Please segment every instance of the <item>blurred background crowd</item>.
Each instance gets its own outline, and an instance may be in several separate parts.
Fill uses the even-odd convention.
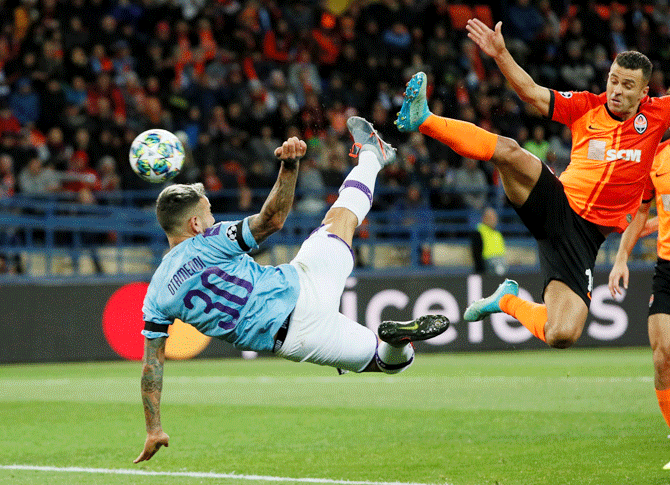
[[[309,150],[300,170],[298,211],[323,211],[351,167],[350,139],[344,123],[351,114],[369,118],[387,141],[398,147],[401,160],[381,173],[379,187],[396,189],[376,201],[376,208],[413,208],[417,210],[469,208],[479,211],[486,205],[504,203],[492,199],[498,181],[490,166],[478,161],[461,159],[447,148],[420,134],[401,135],[393,125],[407,79],[420,69],[428,73],[430,102],[433,113],[462,119],[513,138],[559,172],[568,164],[571,143],[569,131],[527,109],[507,86],[493,62],[466,37],[465,21],[474,15],[491,25],[500,18],[510,51],[538,83],[561,90],[603,91],[611,61],[620,50],[637,49],[654,61],[650,96],[664,95],[670,60],[670,11],[666,0],[606,4],[555,0],[513,0],[492,3],[438,0],[396,0],[340,2],[253,0],[5,0],[0,7],[0,196],[59,193],[87,203],[103,192],[151,188],[131,172],[126,158],[131,140],[143,130],[157,126],[180,134],[189,149],[187,164],[177,182],[203,181],[209,191],[238,190],[233,207],[214,207],[215,211],[256,210],[263,199],[254,194],[273,185],[277,169],[272,150],[293,134],[306,140]]]

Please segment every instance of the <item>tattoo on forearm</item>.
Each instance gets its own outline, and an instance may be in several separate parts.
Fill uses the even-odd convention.
[[[147,339],[145,346],[144,362],[141,383],[141,390],[147,429],[149,429],[160,426],[160,401],[162,389],[163,375],[163,367],[165,343],[165,338],[160,338],[151,340]]]
[[[257,242],[262,242],[276,230],[277,225],[281,226],[285,220],[292,207],[294,196],[297,177],[297,171],[292,171],[282,170],[263,207],[259,214],[260,218],[252,228],[252,232]]]
[[[152,366],[146,366],[144,373],[141,380],[141,384],[142,392],[146,393],[161,392],[162,390],[162,381],[163,373],[161,365],[159,370]]]

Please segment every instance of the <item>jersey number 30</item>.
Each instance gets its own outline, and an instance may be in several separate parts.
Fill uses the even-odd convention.
[[[205,302],[206,306],[203,311],[208,314],[215,309],[226,314],[231,318],[226,318],[219,321],[218,326],[227,330],[234,328],[240,315],[240,310],[247,302],[250,294],[253,289],[253,285],[249,282],[228,274],[224,271],[216,267],[210,267],[201,274],[201,280],[202,284],[209,292],[198,289],[190,290],[185,296],[183,300],[185,307],[192,310],[194,306],[192,299],[196,297]],[[233,285],[246,290],[246,295],[242,297],[233,294],[217,286],[209,280],[211,275],[215,275],[228,284]],[[226,300],[231,306],[215,301],[208,293],[210,292]]]

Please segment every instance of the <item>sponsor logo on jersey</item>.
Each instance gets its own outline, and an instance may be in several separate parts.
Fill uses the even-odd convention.
[[[609,161],[621,160],[625,161],[640,162],[641,160],[641,149],[625,149],[619,150],[613,149],[609,149],[606,153],[606,160]]]
[[[563,97],[567,99],[571,98],[573,95],[573,93],[568,91],[563,91],[558,93]]]
[[[635,117],[634,122],[634,127],[636,131],[640,134],[644,133],[647,129],[648,123],[647,119],[644,114],[640,113]]]

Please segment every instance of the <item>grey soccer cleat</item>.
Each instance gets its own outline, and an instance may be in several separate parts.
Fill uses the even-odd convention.
[[[411,321],[405,322],[386,321],[381,323],[378,329],[379,338],[383,341],[393,346],[401,346],[414,341],[426,340],[438,336],[448,329],[450,323],[447,317],[440,315],[425,315]]]
[[[368,150],[373,152],[376,156],[381,166],[384,167],[394,162],[396,158],[396,149],[389,144],[383,141],[370,122],[360,117],[354,116],[347,119],[347,127],[355,141],[350,154],[352,156],[357,156],[361,151]]]

